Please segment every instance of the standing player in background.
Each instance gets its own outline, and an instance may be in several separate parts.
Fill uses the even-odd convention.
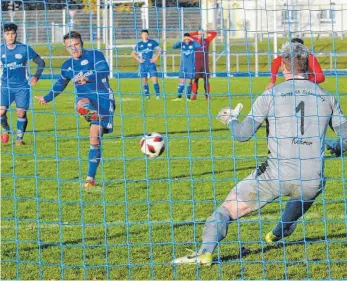
[[[308,78],[311,82],[319,84],[325,81],[325,77],[322,70],[320,65],[316,57],[312,54],[310,54],[308,60]],[[269,84],[267,85],[266,90],[270,89],[275,86],[276,82],[276,77],[280,67],[282,63],[282,58],[283,57],[279,56],[272,61],[271,70],[271,79]],[[304,43],[303,39],[298,38],[294,38],[290,41],[293,43],[299,43],[303,45]]]
[[[238,122],[238,117],[242,108],[242,104],[238,104],[235,109],[227,108],[222,109],[216,118],[230,128],[234,137],[241,142],[248,141],[256,132],[263,122],[267,120],[267,141],[269,152],[267,160],[246,178],[237,184],[222,204],[206,221],[202,238],[203,242],[199,251],[192,255],[176,259],[172,262],[178,264],[198,264],[212,265],[212,254],[220,242],[226,237],[229,224],[254,211],[258,210],[278,197],[287,196],[292,197],[287,203],[277,226],[265,236],[265,240],[269,243],[283,239],[294,231],[297,220],[307,212],[325,185],[324,168],[324,140],[328,125],[341,137],[340,141],[329,143],[328,148],[338,156],[342,152],[347,150],[347,120],[344,116],[339,104],[333,96],[313,83],[307,80],[307,74],[309,52],[301,43],[288,43],[282,47],[282,61],[283,73],[286,81],[260,95],[255,101],[250,112],[243,122]]]
[[[194,80],[192,86],[192,91],[193,93],[192,100],[196,100],[198,90],[199,78],[203,78],[204,81],[205,97],[207,101],[209,99],[210,89],[210,85],[209,80],[210,76],[209,63],[209,46],[212,40],[217,36],[217,32],[213,31],[206,31],[207,36],[204,39],[204,32],[200,31],[190,32],[190,36],[196,40],[201,46],[195,53],[195,75]]]
[[[0,46],[1,62],[3,69],[1,80],[1,97],[0,118],[3,131],[1,135],[1,143],[8,143],[10,129],[7,118],[7,111],[11,104],[15,101],[17,109],[17,132],[16,145],[24,145],[23,138],[27,125],[27,115],[26,113],[29,107],[30,99],[30,87],[36,85],[42,73],[45,66],[45,62],[30,46],[21,43],[17,41],[17,25],[11,23],[3,25],[4,43]],[[35,74],[30,79],[29,83],[27,79],[27,76],[30,60],[33,60],[38,66]]]
[[[50,92],[45,97],[39,96],[35,97],[42,104],[47,104],[57,97],[66,87],[71,80],[73,81],[76,95],[75,105],[77,112],[87,120],[90,124],[90,144],[88,174],[84,186],[88,188],[95,185],[95,177],[97,169],[101,159],[101,139],[104,134],[108,134],[113,132],[113,118],[115,105],[113,93],[110,87],[108,77],[110,73],[109,65],[106,61],[104,56],[100,51],[83,49],[83,42],[81,36],[78,32],[72,31],[64,36],[64,42],[66,49],[72,57],[64,62],[61,68],[61,76],[57,81]]]
[[[183,42],[177,42],[173,45],[173,49],[181,49],[181,57],[179,75],[178,97],[172,101],[182,101],[182,95],[185,85],[185,80],[188,83],[187,87],[186,92],[187,101],[191,101],[191,88],[192,80],[195,74],[195,51],[202,46],[192,38],[191,38],[189,33],[185,33],[184,36]]]
[[[150,95],[148,83],[148,74],[152,78],[154,90],[156,94],[156,98],[160,100],[160,90],[158,82],[158,74],[157,70],[156,63],[160,55],[160,48],[158,42],[149,38],[149,34],[148,30],[142,30],[141,33],[142,40],[135,45],[132,55],[139,63],[139,67],[140,77],[142,78],[142,82],[144,89],[145,96],[149,99]]]

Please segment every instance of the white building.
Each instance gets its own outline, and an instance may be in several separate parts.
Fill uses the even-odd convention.
[[[254,33],[272,37],[276,33],[278,37],[287,36],[291,31],[291,36],[297,36],[301,37],[310,36],[347,36],[347,0],[278,0],[202,0],[203,9],[202,15],[205,28],[212,28],[216,25],[230,30],[230,36],[239,38],[244,37],[254,37]]]

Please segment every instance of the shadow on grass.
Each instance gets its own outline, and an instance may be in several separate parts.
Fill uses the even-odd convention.
[[[341,243],[347,241],[347,234],[346,234],[340,233],[342,234],[336,234],[330,235],[327,237],[309,237],[303,240],[292,241],[286,242],[288,241],[280,241],[276,243],[272,244],[270,244],[262,248],[259,248],[255,250],[251,250],[243,246],[239,254],[233,255],[221,256],[220,258],[220,262],[225,262],[233,260],[239,260],[244,258],[250,255],[253,255],[260,254],[268,252],[272,250],[280,249],[284,247],[289,247],[299,245],[327,242],[329,243],[333,238],[346,238],[346,240],[341,240]],[[217,263],[218,263],[218,260],[213,261]]]

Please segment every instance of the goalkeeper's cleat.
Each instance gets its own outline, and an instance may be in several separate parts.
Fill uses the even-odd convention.
[[[86,180],[84,184],[84,187],[88,189],[94,187],[95,185],[95,181],[93,180]]]
[[[173,264],[199,264],[207,266],[211,266],[212,264],[213,258],[212,253],[207,252],[203,254],[199,254],[194,252],[190,255],[182,257],[176,259],[171,262]]]
[[[18,147],[19,146],[25,145],[24,141],[22,140],[24,139],[17,139],[15,143]]]
[[[187,102],[190,102],[193,101],[189,98],[187,98]]]
[[[282,239],[281,237],[276,237],[278,236],[274,235],[272,231],[268,233],[267,233],[265,237],[265,241],[269,243],[273,243],[278,241]]]
[[[197,94],[193,94],[191,98],[191,100],[196,100],[197,98]]]
[[[210,100],[210,95],[209,94],[205,94],[205,100],[208,101]]]
[[[177,102],[178,101],[182,101],[182,98],[178,97],[174,99],[171,101]]]
[[[5,132],[1,134],[1,142],[4,144],[8,143],[9,139],[9,134],[6,132]]]
[[[156,96],[156,100],[160,100],[160,96]]]
[[[146,99],[150,99],[150,96],[146,96],[145,95]]]

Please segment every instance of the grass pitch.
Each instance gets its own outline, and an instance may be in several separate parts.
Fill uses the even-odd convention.
[[[29,121],[28,132],[25,137],[26,146],[16,148],[12,142],[2,147],[1,156],[2,187],[1,191],[2,205],[1,237],[2,279],[213,279],[347,279],[347,246],[346,158],[334,158],[327,156],[326,167],[327,184],[326,189],[285,244],[269,245],[262,238],[274,227],[288,198],[269,204],[260,211],[231,224],[228,235],[214,255],[215,263],[211,268],[196,266],[174,266],[167,263],[176,257],[187,254],[186,249],[199,249],[203,222],[224,199],[232,187],[246,176],[266,157],[267,151],[264,127],[260,129],[255,138],[246,143],[236,143],[229,130],[214,118],[222,107],[244,103],[243,115],[247,114],[256,95],[262,92],[269,80],[264,78],[211,79],[212,100],[208,104],[200,93],[197,101],[176,103],[169,101],[176,95],[177,79],[160,80],[161,90],[167,94],[160,100],[145,100],[139,93],[140,86],[138,79],[125,79],[112,82],[116,100],[115,133],[105,136],[103,144],[103,160],[97,174],[97,186],[89,193],[79,186],[86,176],[88,159],[88,124],[75,113],[71,86],[46,108],[35,103],[28,114]],[[166,150],[160,158],[148,159],[141,154],[139,144],[143,132],[161,132],[166,138]],[[346,77],[328,78],[323,86],[339,97],[342,109],[347,112]],[[40,81],[34,90],[34,95],[44,95],[51,86],[51,81]],[[16,128],[16,119],[12,110],[11,127]],[[248,251],[240,255],[241,247],[246,247]]]

